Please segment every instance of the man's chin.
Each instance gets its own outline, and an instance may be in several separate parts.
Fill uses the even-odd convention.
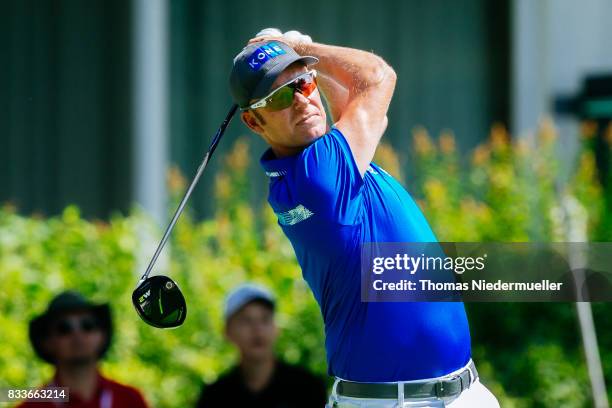
[[[268,349],[257,349],[253,350],[248,350],[243,357],[247,360],[253,363],[257,363],[256,362],[260,363],[266,361],[271,358],[274,354]]]
[[[305,129],[302,129],[300,133],[300,139],[305,141],[307,145],[313,142],[321,137],[327,133],[327,125],[323,123],[324,124],[314,124]]]
[[[89,366],[87,365],[95,364],[97,361],[97,357],[93,356],[76,356],[74,357],[68,358],[65,362],[66,365],[74,367]]]

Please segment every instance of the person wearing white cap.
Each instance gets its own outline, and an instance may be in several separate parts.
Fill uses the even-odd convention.
[[[204,387],[196,406],[200,408],[227,406],[239,406],[277,408],[323,407],[327,398],[324,381],[301,368],[287,364],[276,357],[274,351],[274,345],[278,335],[278,329],[274,320],[274,314],[276,302],[273,294],[265,287],[250,282],[237,287],[227,296],[224,309],[225,329],[225,336],[239,351],[240,359],[239,364],[224,374],[214,383]],[[296,398],[295,389],[298,385],[300,390],[300,397]]]

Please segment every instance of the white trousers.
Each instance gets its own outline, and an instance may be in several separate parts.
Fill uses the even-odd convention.
[[[341,396],[337,395],[336,390],[336,385],[340,380],[337,378],[328,402],[327,408],[436,408],[440,408],[444,407],[453,408],[501,408],[494,395],[476,378],[470,387],[457,396],[442,399],[438,398],[403,398],[403,405],[399,399],[382,399],[360,398]],[[444,379],[452,377],[466,368],[459,370],[436,379]],[[408,383],[415,382],[430,381],[434,379],[426,379],[428,380],[408,381]]]

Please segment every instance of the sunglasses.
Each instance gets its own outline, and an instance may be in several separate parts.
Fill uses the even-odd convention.
[[[302,74],[277,88],[265,97],[254,103],[240,110],[259,109],[264,107],[269,111],[279,111],[287,108],[291,106],[293,102],[294,94],[296,91],[308,98],[313,93],[317,87],[315,70],[312,70]]]
[[[57,322],[55,326],[55,333],[61,336],[66,336],[71,334],[79,330],[85,333],[89,333],[93,331],[98,328],[97,321],[92,317],[82,317],[84,318],[63,319]]]

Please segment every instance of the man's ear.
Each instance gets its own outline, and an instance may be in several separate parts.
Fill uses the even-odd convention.
[[[246,126],[254,132],[261,135],[265,132],[264,131],[256,117],[249,111],[245,111],[241,112],[241,119]]]
[[[47,336],[41,343],[41,345],[43,349],[46,353],[53,354],[54,348],[53,340],[48,337]]]
[[[109,334],[106,330],[104,330],[101,332],[99,348],[101,350],[102,346],[106,344]]]
[[[275,321],[274,326],[274,341],[276,342],[277,338],[278,339],[280,332],[278,325],[277,325]]]
[[[234,343],[230,327],[229,326],[229,322],[226,322],[223,333],[225,340],[226,340],[231,343]]]

